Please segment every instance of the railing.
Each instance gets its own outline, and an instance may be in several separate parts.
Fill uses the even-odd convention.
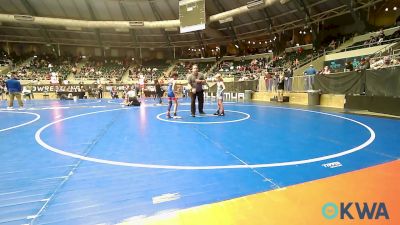
[[[285,78],[285,82],[284,91],[289,92],[306,92],[312,90],[314,90],[313,86],[314,86],[315,75],[303,75],[301,76],[296,76],[288,78]],[[266,91],[269,92],[273,93],[277,92],[278,79],[277,76],[273,76],[270,78],[265,79]],[[400,52],[398,51],[397,50],[397,54],[390,55],[391,59],[400,59]],[[384,68],[396,68],[400,67],[400,64],[396,65],[391,65]],[[336,73],[334,74],[339,74],[344,72],[338,72],[340,73]],[[377,58],[375,59],[379,59],[381,58]]]
[[[316,56],[313,54],[311,58],[303,60],[299,62],[299,66],[296,68],[300,68],[306,65],[319,58],[325,55],[325,52],[321,53],[316,54]]]
[[[371,44],[371,43],[367,46],[369,47],[373,47],[373,46],[389,44],[400,41],[400,38],[395,38],[393,39],[385,40],[379,43],[379,41],[377,41]],[[366,48],[367,47],[363,44],[360,45],[352,46],[351,46],[340,51],[340,52],[344,52],[348,51],[357,50],[362,48]]]
[[[313,86],[315,75],[306,75],[302,76],[286,77],[284,83],[284,91],[289,92],[305,92],[311,90],[313,90]],[[277,92],[278,78],[276,76],[269,78],[265,79],[265,83],[267,92],[269,92],[273,93]]]
[[[197,63],[206,62],[204,63],[211,62],[216,62],[216,58],[214,57],[210,57],[206,58],[198,58],[184,59],[180,59],[177,61],[184,62],[188,62]]]
[[[295,52],[300,48],[301,48],[305,50],[309,50],[313,49],[313,44],[305,44],[307,45],[302,45],[291,47],[285,49],[285,52],[289,53],[291,52]]]
[[[9,67],[10,68],[12,63],[8,60],[2,59],[0,61],[0,67]]]
[[[365,41],[369,39],[371,35],[372,36],[375,36],[378,31],[373,31],[375,32],[371,32],[354,37],[354,40],[357,42]],[[393,33],[399,29],[400,29],[400,26],[395,26],[397,27],[392,27],[384,30],[384,34],[387,36],[389,36],[393,34]]]
[[[371,58],[381,57],[383,53],[389,52],[390,55],[390,53],[392,48],[393,47],[389,45],[387,46],[386,46],[376,51],[375,53],[371,54]]]

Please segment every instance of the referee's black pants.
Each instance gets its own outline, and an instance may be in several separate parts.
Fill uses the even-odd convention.
[[[196,92],[195,94],[191,92],[190,97],[191,95],[191,114],[194,115],[195,115],[196,111],[196,103],[195,105],[196,98],[197,96],[198,102],[198,107],[199,113],[205,113],[203,112],[204,98],[204,91],[198,91],[200,92]]]

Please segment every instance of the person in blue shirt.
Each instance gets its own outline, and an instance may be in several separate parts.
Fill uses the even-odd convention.
[[[6,87],[9,94],[8,110],[9,109],[13,109],[14,96],[15,98],[16,96],[20,109],[24,108],[23,107],[23,103],[21,99],[22,85],[21,87],[20,81],[16,79],[16,75],[14,73],[10,76],[8,76],[9,78],[6,82]]]
[[[314,65],[310,65],[308,69],[305,70],[304,75],[306,75],[305,77],[305,81],[304,85],[305,90],[310,90],[312,89],[312,85],[314,81],[314,77],[317,73],[317,70],[312,66]]]
[[[305,70],[304,74],[307,75],[316,75],[317,74],[317,70],[312,66],[314,65],[310,65],[308,69]]]

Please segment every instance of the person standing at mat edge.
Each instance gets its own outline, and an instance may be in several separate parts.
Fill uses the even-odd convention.
[[[277,101],[279,102],[283,102],[283,93],[285,84],[285,80],[283,72],[282,71],[279,75],[278,82],[278,92]]]
[[[196,106],[195,102],[197,96],[198,102],[198,109],[200,114],[206,114],[203,110],[204,100],[204,94],[203,85],[206,84],[206,81],[203,74],[198,72],[198,67],[195,63],[192,67],[192,72],[188,77],[188,86],[190,87],[191,91],[190,95],[191,97],[191,116],[195,118]]]
[[[168,83],[168,94],[167,92],[168,98],[168,104],[167,117],[168,119],[172,118],[176,119],[180,119],[182,117],[177,116],[177,110],[178,104],[176,86],[176,81],[178,77],[178,76],[177,72],[173,72],[171,76],[171,78]],[[174,102],[174,115],[175,116],[171,117],[170,113],[172,106],[173,103],[171,102]]]
[[[221,74],[217,74],[215,77],[215,78],[217,82],[217,97],[216,95],[218,102],[218,109],[216,113],[214,113],[214,115],[223,116],[225,116],[224,110],[223,101],[225,86]]]
[[[8,109],[13,109],[14,96],[15,98],[16,96],[20,109],[23,109],[23,103],[21,99],[22,85],[21,87],[20,81],[16,79],[16,76],[14,72],[12,75],[8,75],[9,78],[6,82],[6,87],[8,91],[9,95]]]
[[[155,88],[155,94],[158,101],[158,104],[162,104],[162,98],[163,90],[162,92],[160,81],[159,83],[158,79],[156,79],[154,80]]]

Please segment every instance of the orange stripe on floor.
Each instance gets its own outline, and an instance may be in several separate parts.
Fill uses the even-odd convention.
[[[147,218],[124,222],[123,225],[207,225],[290,225],[294,224],[299,225],[345,225],[352,224],[356,225],[393,224],[400,225],[400,160],[336,176],[292,186],[285,188],[252,195],[221,202],[178,211],[171,213]],[[373,203],[382,203],[380,210],[385,206],[389,219],[381,215],[378,219],[359,218],[355,203],[359,203],[362,207],[366,202],[371,210]],[[338,208],[338,215],[334,218],[329,220],[322,215],[322,207],[329,202],[334,203]],[[348,211],[355,219],[350,219],[346,216],[341,220],[340,215],[340,203],[346,204],[353,203]],[[335,211],[328,207],[326,213],[330,217]],[[379,204],[375,209],[374,218],[375,218]]]

